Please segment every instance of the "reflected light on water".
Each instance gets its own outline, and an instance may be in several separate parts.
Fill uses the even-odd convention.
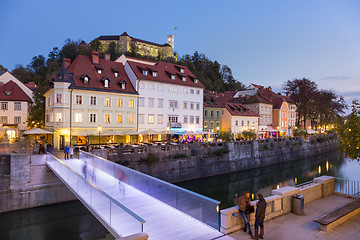
[[[295,176],[294,182],[296,186],[297,184],[297,178]]]
[[[277,189],[281,188],[280,187],[280,185],[277,185]]]
[[[318,170],[320,176],[321,173],[321,166],[319,164]]]
[[[326,161],[326,172],[328,172],[329,168],[329,163],[330,162]]]

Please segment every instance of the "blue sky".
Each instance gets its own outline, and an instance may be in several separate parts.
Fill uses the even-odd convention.
[[[270,86],[279,91],[286,80],[307,77],[316,82],[320,88],[335,90],[338,94],[345,96],[349,104],[354,97],[360,99],[360,1],[340,0],[313,0],[291,1],[280,0],[216,1],[133,1],[108,0],[100,1],[65,0],[61,1],[36,0],[0,0],[0,64],[11,70],[18,64],[27,65],[33,56],[41,54],[46,56],[54,46],[61,46],[67,38],[74,40],[82,39],[88,42],[100,35],[120,34],[125,31],[131,36],[159,43],[165,43],[167,34],[171,33],[175,34],[175,50],[180,55],[191,54],[195,51],[206,54],[211,59],[230,66],[236,79],[247,85],[253,83]],[[174,25],[179,29],[174,31]]]

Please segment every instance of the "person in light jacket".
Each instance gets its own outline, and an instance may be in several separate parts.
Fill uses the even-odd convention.
[[[249,221],[249,214],[247,213],[247,209],[250,205],[251,206],[250,198],[250,194],[247,190],[242,197],[238,198],[236,198],[236,202],[239,208],[239,213],[243,219],[244,221],[244,232],[246,232],[248,228],[249,230],[249,235],[252,236],[252,234]]]
[[[251,238],[254,239],[259,239],[259,238],[263,239],[264,233],[264,226],[263,224],[265,216],[266,205],[267,205],[265,200],[262,194],[258,192],[257,196],[259,201],[258,200],[256,209],[255,218],[255,235]],[[259,234],[258,229],[260,226],[260,232]]]

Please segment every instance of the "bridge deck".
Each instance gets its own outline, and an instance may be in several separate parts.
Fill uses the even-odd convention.
[[[135,213],[146,221],[144,225],[144,231],[148,234],[150,239],[179,239],[183,240],[188,239],[213,239],[224,235],[223,234],[198,220],[150,196],[124,183],[102,171],[91,166],[87,166],[87,180],[95,185],[103,191]],[[82,171],[83,162],[81,160],[63,160],[65,164],[84,177],[84,173]],[[127,224],[121,220],[123,219],[112,219],[121,224]],[[94,175],[93,179],[91,175],[95,168]],[[98,209],[95,211],[103,211]],[[58,176],[61,173],[57,172]],[[107,211],[102,214],[107,214]]]

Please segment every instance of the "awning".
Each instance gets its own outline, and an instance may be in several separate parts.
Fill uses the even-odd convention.
[[[140,134],[147,135],[160,134],[160,132],[153,130],[148,129],[140,132],[138,133]]]
[[[29,135],[33,135],[48,134],[53,134],[52,132],[48,131],[38,128],[34,128],[23,132],[23,134]]]

